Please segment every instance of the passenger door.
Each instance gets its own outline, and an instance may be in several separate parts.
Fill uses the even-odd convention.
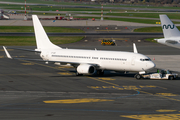
[[[135,58],[137,57],[133,56],[131,61],[131,65],[135,66],[133,65],[135,65]]]

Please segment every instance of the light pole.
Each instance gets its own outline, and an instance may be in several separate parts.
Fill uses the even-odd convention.
[[[103,3],[101,6],[101,20],[103,20]]]
[[[26,0],[25,1],[25,13],[24,20],[27,20],[26,9]]]

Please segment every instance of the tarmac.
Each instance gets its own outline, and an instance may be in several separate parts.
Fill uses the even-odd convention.
[[[104,21],[98,20],[93,21],[91,20],[75,20],[69,21],[65,20],[41,20],[42,25],[45,26],[109,26],[107,25],[116,26],[160,26],[155,24],[154,25],[152,24],[133,23],[131,22],[115,21],[107,20],[102,20]],[[10,14],[10,20],[1,20],[0,25],[3,26],[31,26],[33,25],[32,20],[24,20],[24,14]],[[38,15],[39,18],[53,18],[55,19],[56,16],[46,16]],[[26,17],[31,19],[31,16],[28,16]]]
[[[0,119],[5,120],[30,120],[34,119],[43,120],[54,120],[59,119],[72,120],[70,119],[79,120],[97,120],[101,119],[106,120],[112,119],[131,120],[142,120],[151,118],[153,119],[180,119],[179,114],[180,108],[179,103],[180,99],[179,90],[180,78],[172,81],[168,80],[151,80],[147,79],[137,80],[134,77],[135,73],[127,73],[127,74],[109,71],[105,71],[105,75],[101,76],[93,75],[95,76],[75,76],[75,68],[63,66],[58,66],[51,64],[46,64],[43,62],[24,61],[7,59],[1,46],[0,53],[0,93]],[[139,46],[140,50],[145,51],[148,56],[155,57],[155,60],[151,59],[158,65],[171,63],[170,55],[159,56],[157,51],[155,55],[151,56],[151,49],[158,51],[159,48],[150,46],[148,50],[143,46]],[[39,58],[39,55],[37,55],[32,52],[23,51],[8,49],[10,53],[13,57]],[[171,66],[173,70],[179,67],[179,64],[174,65],[172,63],[167,66]],[[175,64],[179,59],[179,55],[172,55],[177,57],[177,59],[172,59]],[[104,49],[111,50],[113,46],[103,46]],[[118,46],[122,48],[115,47],[117,50],[131,48]],[[33,47],[24,47],[22,48],[33,49],[36,47],[32,46]],[[168,50],[173,51],[170,47]],[[91,45],[91,49],[95,48]],[[99,46],[99,51],[102,46]],[[175,72],[179,74],[180,72]]]
[[[180,78],[173,80],[154,80],[146,79],[136,80],[134,77],[135,73],[129,73],[125,74],[120,72],[105,71],[105,75],[101,76],[93,75],[75,76],[75,68],[64,66],[58,66],[51,64],[45,64],[44,62],[26,61],[7,59],[1,45],[0,54],[0,119],[5,120],[30,120],[34,119],[43,120],[55,120],[59,119],[68,120],[103,120],[115,119],[128,120],[152,120],[161,119],[165,120],[172,119],[180,119],[180,91]],[[87,36],[81,41],[75,43],[60,45],[62,48],[89,49],[105,50],[126,51],[132,51],[132,43],[135,42],[139,52],[148,56],[156,63],[157,68],[168,69],[172,70],[180,75],[180,49],[170,47],[159,44],[144,41],[144,39],[151,36],[110,36]],[[13,57],[40,58],[38,54],[31,52],[8,49],[9,52]],[[111,38],[116,39],[117,46],[101,46],[99,39],[101,38]],[[19,48],[35,49],[35,46],[20,46],[22,47],[15,46]],[[10,24],[16,25],[20,24],[22,20],[18,21]],[[47,23],[53,24],[52,21],[41,21]],[[32,24],[32,21],[23,21],[26,23]]]

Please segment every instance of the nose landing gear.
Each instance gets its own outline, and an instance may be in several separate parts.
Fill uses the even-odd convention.
[[[134,77],[137,79],[141,79],[143,77],[139,74],[136,74]]]

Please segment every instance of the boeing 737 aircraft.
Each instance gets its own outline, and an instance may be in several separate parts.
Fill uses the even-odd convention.
[[[160,15],[160,19],[163,32],[164,36],[164,38],[160,39],[154,39],[158,41],[156,42],[163,44],[173,47],[180,48],[180,33],[178,29],[177,28],[168,17],[167,15]]]
[[[38,18],[35,14],[32,16],[34,28],[37,47],[38,48],[34,50],[40,53],[40,57],[44,60],[37,60],[40,61],[44,61],[47,63],[52,62],[60,65],[69,64],[76,68],[77,72],[77,75],[84,74],[95,74],[97,71],[97,74],[101,74],[101,76],[104,72],[104,70],[121,71],[131,71],[138,72],[140,73],[135,76],[140,77],[141,72],[142,73],[146,73],[144,72],[155,67],[155,65],[150,59],[150,58],[144,55],[138,53],[138,52],[134,43],[133,47],[134,45],[134,52],[126,52],[110,51],[90,50],[86,50],[78,49],[80,50],[74,49],[62,49],[62,48],[58,46],[53,44],[49,39]],[[12,58],[5,47],[3,45],[3,47],[8,58],[12,59]],[[32,59],[24,59],[27,60],[34,60]],[[16,59],[18,58],[13,58]]]

